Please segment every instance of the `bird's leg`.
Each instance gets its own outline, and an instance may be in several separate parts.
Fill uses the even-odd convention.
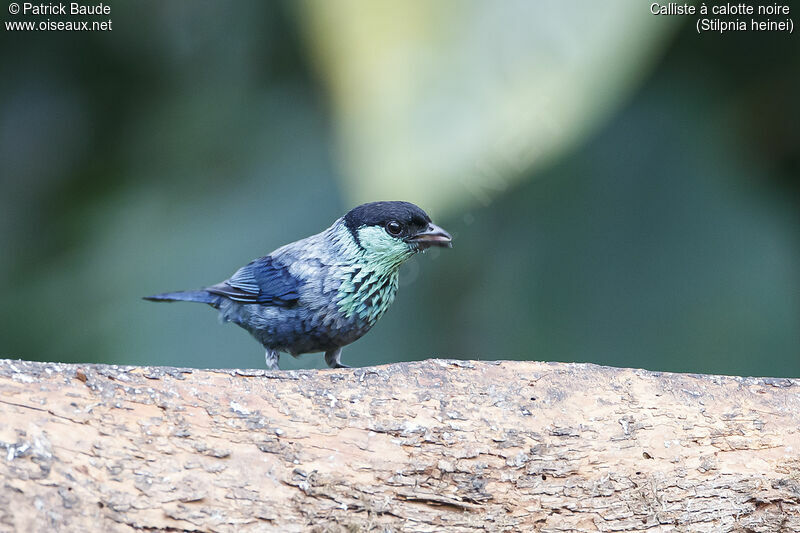
[[[349,366],[342,364],[340,360],[341,356],[342,349],[341,347],[325,352],[325,360],[329,367],[334,368],[350,368]]]
[[[267,370],[280,370],[278,365],[279,359],[279,352],[275,350],[267,349],[266,352],[265,359]]]

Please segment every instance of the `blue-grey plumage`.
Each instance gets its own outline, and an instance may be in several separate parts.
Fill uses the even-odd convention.
[[[330,367],[345,367],[340,363],[341,348],[363,336],[385,312],[394,300],[398,284],[398,270],[401,264],[416,253],[432,246],[451,246],[451,235],[431,222],[427,214],[414,204],[394,201],[369,203],[354,208],[322,232],[286,245],[238,270],[228,280],[204,289],[160,294],[145,298],[154,301],[190,301],[208,304],[219,310],[222,320],[235,323],[251,333],[267,349],[266,360],[268,368],[277,369],[279,351],[295,355],[323,351]]]

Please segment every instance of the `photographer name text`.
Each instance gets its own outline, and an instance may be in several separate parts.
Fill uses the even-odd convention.
[[[83,5],[76,2],[70,3],[67,11],[67,4],[59,3],[37,4],[26,2],[22,4],[22,14],[25,15],[89,15],[110,15],[111,11],[110,5],[100,3],[96,5]]]

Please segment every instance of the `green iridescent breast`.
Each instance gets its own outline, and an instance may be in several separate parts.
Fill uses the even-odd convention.
[[[347,319],[355,317],[371,325],[378,320],[393,302],[398,286],[398,275],[396,270],[381,273],[373,270],[353,268],[346,276],[338,290],[338,299],[337,306]]]

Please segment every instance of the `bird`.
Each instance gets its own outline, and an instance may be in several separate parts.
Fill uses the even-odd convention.
[[[400,266],[417,253],[432,247],[452,247],[452,236],[433,222],[420,207],[406,201],[378,201],[357,206],[335,221],[324,231],[286,245],[241,267],[227,280],[202,289],[157,294],[143,299],[158,302],[188,301],[207,304],[219,311],[221,321],[234,323],[249,332],[266,349],[265,360],[268,370],[279,370],[279,353],[288,353],[295,357],[306,353],[323,352],[327,365],[332,368],[350,368],[341,362],[342,348],[365,335],[384,314],[393,302],[398,288],[398,271]]]

